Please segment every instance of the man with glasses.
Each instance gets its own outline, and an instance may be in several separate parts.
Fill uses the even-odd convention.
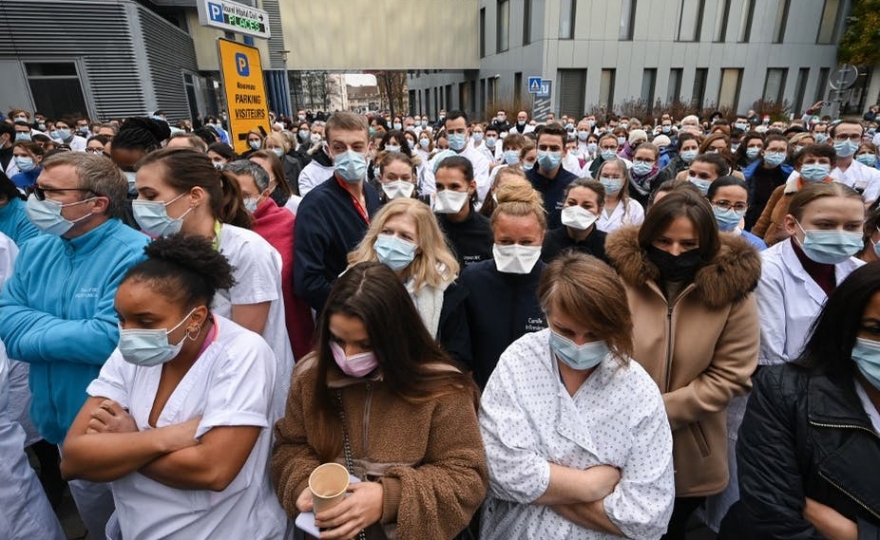
[[[836,167],[829,175],[836,181],[855,189],[862,194],[867,206],[872,205],[880,195],[880,170],[864,165],[853,158],[861,143],[864,130],[859,122],[852,120],[843,120],[829,129],[830,137],[837,155]]]
[[[116,348],[119,337],[118,321],[114,308],[115,290],[128,268],[141,260],[148,237],[124,225],[120,220],[128,189],[125,177],[110,159],[82,152],[68,152],[47,158],[27,204],[28,218],[45,233],[23,244],[12,276],[5,284],[0,297],[0,337],[12,358],[30,363],[31,417],[41,436],[50,443],[61,445],[75,417],[87,398],[86,386],[97,377],[104,362]],[[101,537],[114,507],[109,485],[72,480],[69,485],[80,514],[93,538]]]

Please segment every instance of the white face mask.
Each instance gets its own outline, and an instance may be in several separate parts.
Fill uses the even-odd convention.
[[[599,217],[595,214],[579,206],[569,206],[562,209],[561,216],[562,224],[568,227],[582,231],[590,228]]]
[[[433,212],[440,214],[455,214],[459,212],[467,202],[470,195],[468,192],[460,192],[452,191],[447,189],[436,193],[434,199]]]
[[[415,186],[413,183],[401,180],[391,181],[393,182],[382,183],[382,189],[388,199],[391,200],[399,198],[410,198],[414,192]]]
[[[507,245],[494,244],[493,249],[493,255],[497,270],[502,273],[521,274],[529,274],[532,270],[540,257],[541,251],[541,246],[526,246],[517,244]]]

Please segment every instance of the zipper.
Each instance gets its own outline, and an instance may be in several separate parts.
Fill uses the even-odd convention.
[[[818,422],[810,420],[809,424],[818,427],[846,429],[853,429],[867,432],[875,438],[880,440],[880,436],[872,430],[865,427],[853,424],[831,424]],[[863,508],[877,519],[880,519],[880,515],[866,505],[864,503],[849,492],[840,486],[820,471],[819,472],[820,476]]]
[[[817,422],[811,420],[809,423],[814,426],[820,427],[831,428],[850,429],[854,429],[864,431],[870,434],[875,438],[880,440],[880,436],[874,431],[863,426],[856,425],[852,424],[830,424]]]
[[[365,403],[363,422],[363,440],[362,444],[363,450],[362,456],[365,460],[369,457],[368,450],[369,423],[369,419],[371,407],[372,391],[372,387],[370,383],[366,383],[367,397]]]
[[[853,495],[833,481],[820,471],[818,475],[828,482],[851,499],[877,519],[880,520],[880,514],[874,511]]]
[[[672,317],[674,304],[667,304],[667,344],[666,361],[664,393],[668,393],[670,390],[672,357],[673,349],[673,336]]]

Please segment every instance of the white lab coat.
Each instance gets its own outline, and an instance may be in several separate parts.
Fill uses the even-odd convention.
[[[467,146],[459,155],[466,158],[471,162],[474,172],[474,176],[477,186],[477,191],[480,205],[484,201],[491,186],[489,178],[490,168],[490,160],[481,152],[471,146]],[[421,195],[433,195],[436,191],[436,183],[434,171],[436,156],[430,160],[425,168],[423,180],[420,187],[421,191]]]
[[[607,207],[601,212],[596,224],[597,228],[603,232],[610,233],[624,226],[635,225],[641,225],[645,217],[645,213],[640,203],[630,198],[625,206],[622,201],[619,201],[615,208],[609,213]],[[626,212],[624,214],[624,208],[626,208]]]
[[[249,457],[232,483],[222,492],[175,489],[134,472],[111,483],[122,535],[125,540],[150,540],[160,538],[171,540],[205,540],[217,538],[280,539],[286,534],[287,519],[274,494],[269,480],[268,463],[271,453],[272,427],[276,419],[272,407],[276,367],[273,352],[262,338],[227,319],[215,314],[215,337],[174,390],[156,422],[156,427],[179,424],[201,415],[201,422],[195,435],[198,439],[215,427],[228,426],[255,426],[262,429]],[[130,413],[141,431],[151,429],[148,421],[162,372],[162,366],[142,367],[126,362],[117,349],[102,367],[99,377],[86,388],[89,396],[107,398],[117,402]]]
[[[4,345],[0,341],[0,536],[5,540],[64,540],[66,537],[25,454],[25,433],[15,418],[11,417],[8,409],[10,401],[8,376],[10,369],[10,363]]]
[[[298,180],[298,184],[300,196],[304,197],[314,188],[333,177],[334,171],[334,166],[327,167],[319,163],[313,159],[303,169]]]
[[[761,329],[759,357],[759,365],[771,365],[789,362],[797,358],[806,342],[810,328],[828,298],[820,286],[809,276],[795,253],[790,240],[784,240],[761,252],[762,262],[762,271],[756,293]],[[851,258],[835,266],[835,276],[838,285],[854,270],[864,264],[860,259]]]
[[[572,398],[561,381],[557,363],[549,348],[550,329],[524,335],[504,352],[483,393],[479,417],[489,470],[490,488],[482,513],[481,536],[484,540],[504,540],[524,538],[563,538],[577,540],[611,540],[619,537],[575,525],[546,506],[532,503],[548,490],[551,463],[582,470],[599,465],[620,467],[622,478],[612,493],[604,499],[604,507],[609,519],[629,538],[658,539],[664,533],[671,514],[675,495],[671,433],[664,404],[657,385],[638,363],[631,360],[625,368],[609,353]]]

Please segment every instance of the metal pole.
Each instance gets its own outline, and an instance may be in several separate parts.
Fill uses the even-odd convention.
[[[279,52],[282,56],[284,73],[283,82],[284,80],[283,86],[285,94],[285,99],[287,110],[287,115],[290,119],[293,117],[292,110],[293,112],[290,93],[289,76],[287,66],[287,57],[290,52],[289,50],[284,50]]]

